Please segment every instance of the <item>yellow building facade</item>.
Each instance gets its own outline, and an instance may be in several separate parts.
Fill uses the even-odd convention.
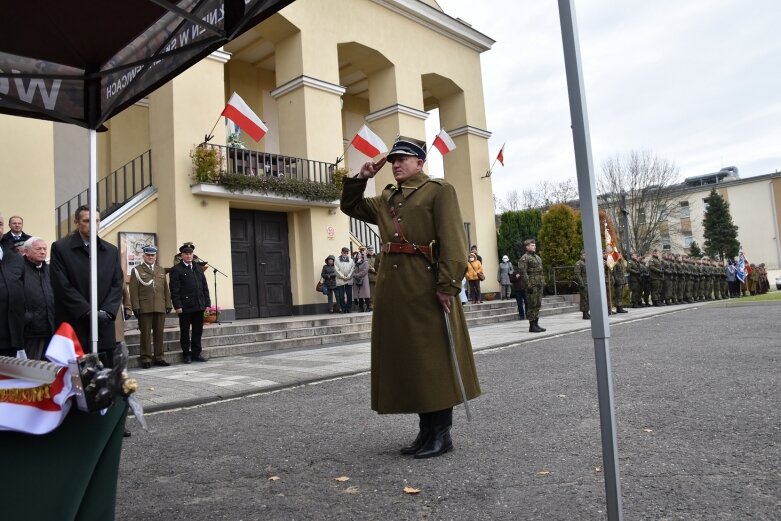
[[[111,208],[101,227],[101,237],[117,245],[121,233],[154,234],[163,266],[169,266],[182,241],[195,242],[197,254],[226,275],[207,273],[213,298],[216,277],[219,304],[229,317],[246,318],[323,312],[325,299],[314,291],[325,257],[360,241],[336,201],[310,201],[298,196],[230,190],[219,184],[195,182],[190,154],[217,122],[210,144],[218,145],[224,156],[222,170],[254,176],[289,176],[327,184],[336,167],[346,167],[354,174],[367,158],[346,145],[365,123],[390,146],[399,134],[432,143],[434,136],[425,135],[425,122],[431,110],[438,109],[441,126],[449,133],[458,147],[444,157],[444,178],[457,188],[469,242],[480,246],[488,274],[497,270],[496,238],[491,178],[481,178],[489,165],[488,146],[480,57],[495,42],[470,26],[445,14],[434,0],[298,0],[109,121],[98,140],[99,195],[101,209]],[[22,194],[0,193],[0,209],[5,217],[17,214],[25,216],[25,230],[51,242],[63,233],[78,203],[73,197],[87,187],[86,131],[68,125],[0,116],[6,187],[11,175],[22,174]],[[237,92],[270,129],[258,144],[242,133],[246,151],[225,148],[227,129],[219,116],[232,92]],[[368,189],[375,194],[394,179],[386,167]],[[485,291],[496,291],[489,276]]]

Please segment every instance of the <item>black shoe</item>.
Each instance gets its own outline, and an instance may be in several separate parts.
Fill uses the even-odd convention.
[[[125,429],[123,433],[123,437],[127,438],[131,437],[132,433],[129,430]]]
[[[538,329],[542,332],[544,332],[548,329],[540,327],[539,324],[539,319],[535,320],[535,322],[537,329]]]
[[[183,355],[183,363],[188,364],[190,364],[192,360],[190,355]]]
[[[140,366],[141,366],[142,369],[148,369],[152,367],[152,363],[147,361],[143,361]]]
[[[541,328],[537,325],[538,320],[532,320],[531,319],[530,324],[529,332],[534,333],[542,332],[546,330]]]
[[[196,356],[192,356],[192,361],[199,362],[207,362],[207,359],[200,355],[194,355]]]
[[[590,320],[590,313],[586,311],[587,312],[583,312],[582,317],[583,320]]]
[[[430,431],[428,436],[421,447],[414,455],[414,459],[425,459],[439,456],[453,450],[453,443],[450,435],[450,431],[452,424],[452,408],[426,414],[430,423]]]
[[[416,438],[410,445],[402,447],[399,452],[403,455],[412,455],[418,452],[422,447],[424,443],[429,436],[430,432],[429,427],[430,413],[419,413],[419,432]]]
[[[166,367],[172,365],[163,359],[159,359],[161,360],[155,360],[154,363],[155,366],[159,366]]]
[[[629,313],[622,307],[617,308],[616,314],[617,313]]]

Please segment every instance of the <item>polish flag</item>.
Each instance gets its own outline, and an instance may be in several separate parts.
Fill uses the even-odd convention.
[[[606,259],[608,266],[612,269],[615,264],[617,263],[620,258],[620,254],[614,240],[610,234],[608,230],[607,221],[605,224],[605,238],[606,250],[608,251],[608,255]]]
[[[246,133],[258,143],[268,131],[268,128],[235,91],[230,98],[226,106],[221,115],[231,120],[235,123]]]
[[[0,427],[0,431],[12,431],[38,435],[50,432],[57,428],[63,421],[70,409],[72,401],[69,399],[75,394],[72,387],[71,372],[68,366],[68,361],[84,355],[77,336],[69,324],[62,323],[47,347],[46,356],[52,363],[60,366],[53,381],[48,384],[48,397],[38,401],[30,401],[23,399],[14,399],[7,395],[17,393],[21,395],[24,391],[47,385],[19,378],[0,376]]]
[[[384,142],[364,124],[350,143],[354,148],[369,158],[373,158],[380,154],[387,152],[388,149]]]
[[[457,147],[451,138],[443,128],[435,138],[433,142],[433,146],[437,148],[443,156]]]
[[[503,152],[505,144],[503,144],[497,156],[496,160],[500,162],[503,167],[504,165],[504,157]]]

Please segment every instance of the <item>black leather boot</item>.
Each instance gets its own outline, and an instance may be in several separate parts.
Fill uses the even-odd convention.
[[[544,329],[540,328],[537,324],[538,320],[532,320],[531,319],[530,324],[529,332],[536,333],[545,331]]]
[[[585,320],[589,320],[590,318],[590,313],[588,311],[584,311],[583,314],[582,318]]]
[[[538,319],[536,320],[535,321],[535,325],[537,329],[541,332],[545,332],[546,330],[546,328],[542,328],[539,324],[539,319]]]
[[[622,306],[618,306],[620,307],[617,307],[616,313],[628,313]]]
[[[452,424],[452,408],[430,413],[429,414],[431,419],[430,430],[429,434],[421,447],[414,455],[414,459],[424,459],[439,456],[453,450],[453,446],[450,431]]]
[[[419,413],[419,432],[416,438],[410,445],[402,447],[399,452],[403,455],[409,455],[414,454],[419,451],[428,437],[430,432],[430,418],[432,413]]]

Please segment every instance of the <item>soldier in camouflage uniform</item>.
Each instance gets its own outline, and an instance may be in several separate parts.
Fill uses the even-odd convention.
[[[541,258],[536,253],[536,244],[534,239],[528,239],[523,242],[526,251],[519,261],[519,266],[521,285],[525,288],[527,299],[527,317],[530,323],[529,332],[543,332],[547,330],[538,325],[544,282]]]
[[[652,287],[651,283],[650,274],[647,264],[643,256],[638,256],[638,260],[640,269],[641,279],[642,303],[645,306],[650,306],[651,304]]]
[[[631,252],[627,268],[629,277],[630,297],[630,301],[633,308],[643,307],[642,300],[642,276],[641,263],[637,254],[637,252]]]
[[[580,299],[580,310],[582,313],[582,318],[586,320],[590,319],[588,295],[588,283],[585,256],[585,252],[581,251],[581,259],[577,261],[575,268],[575,276],[579,291]]]
[[[626,284],[626,278],[625,274],[626,270],[626,261],[623,257],[619,255],[619,258],[614,265],[613,270],[613,290],[614,301],[616,308],[616,313],[627,313],[623,306],[623,297]]]
[[[664,273],[662,287],[662,299],[665,305],[672,305],[672,279],[673,281],[672,267],[670,261],[670,253],[663,253],[661,261],[662,268]]]
[[[677,303],[681,304],[684,303],[685,297],[686,276],[684,264],[682,260],[682,256],[680,254],[675,256],[676,280],[676,297]]]
[[[664,306],[662,290],[663,292],[664,271],[659,255],[658,250],[654,248],[652,255],[647,264],[650,273],[651,289],[651,295],[653,306]]]

